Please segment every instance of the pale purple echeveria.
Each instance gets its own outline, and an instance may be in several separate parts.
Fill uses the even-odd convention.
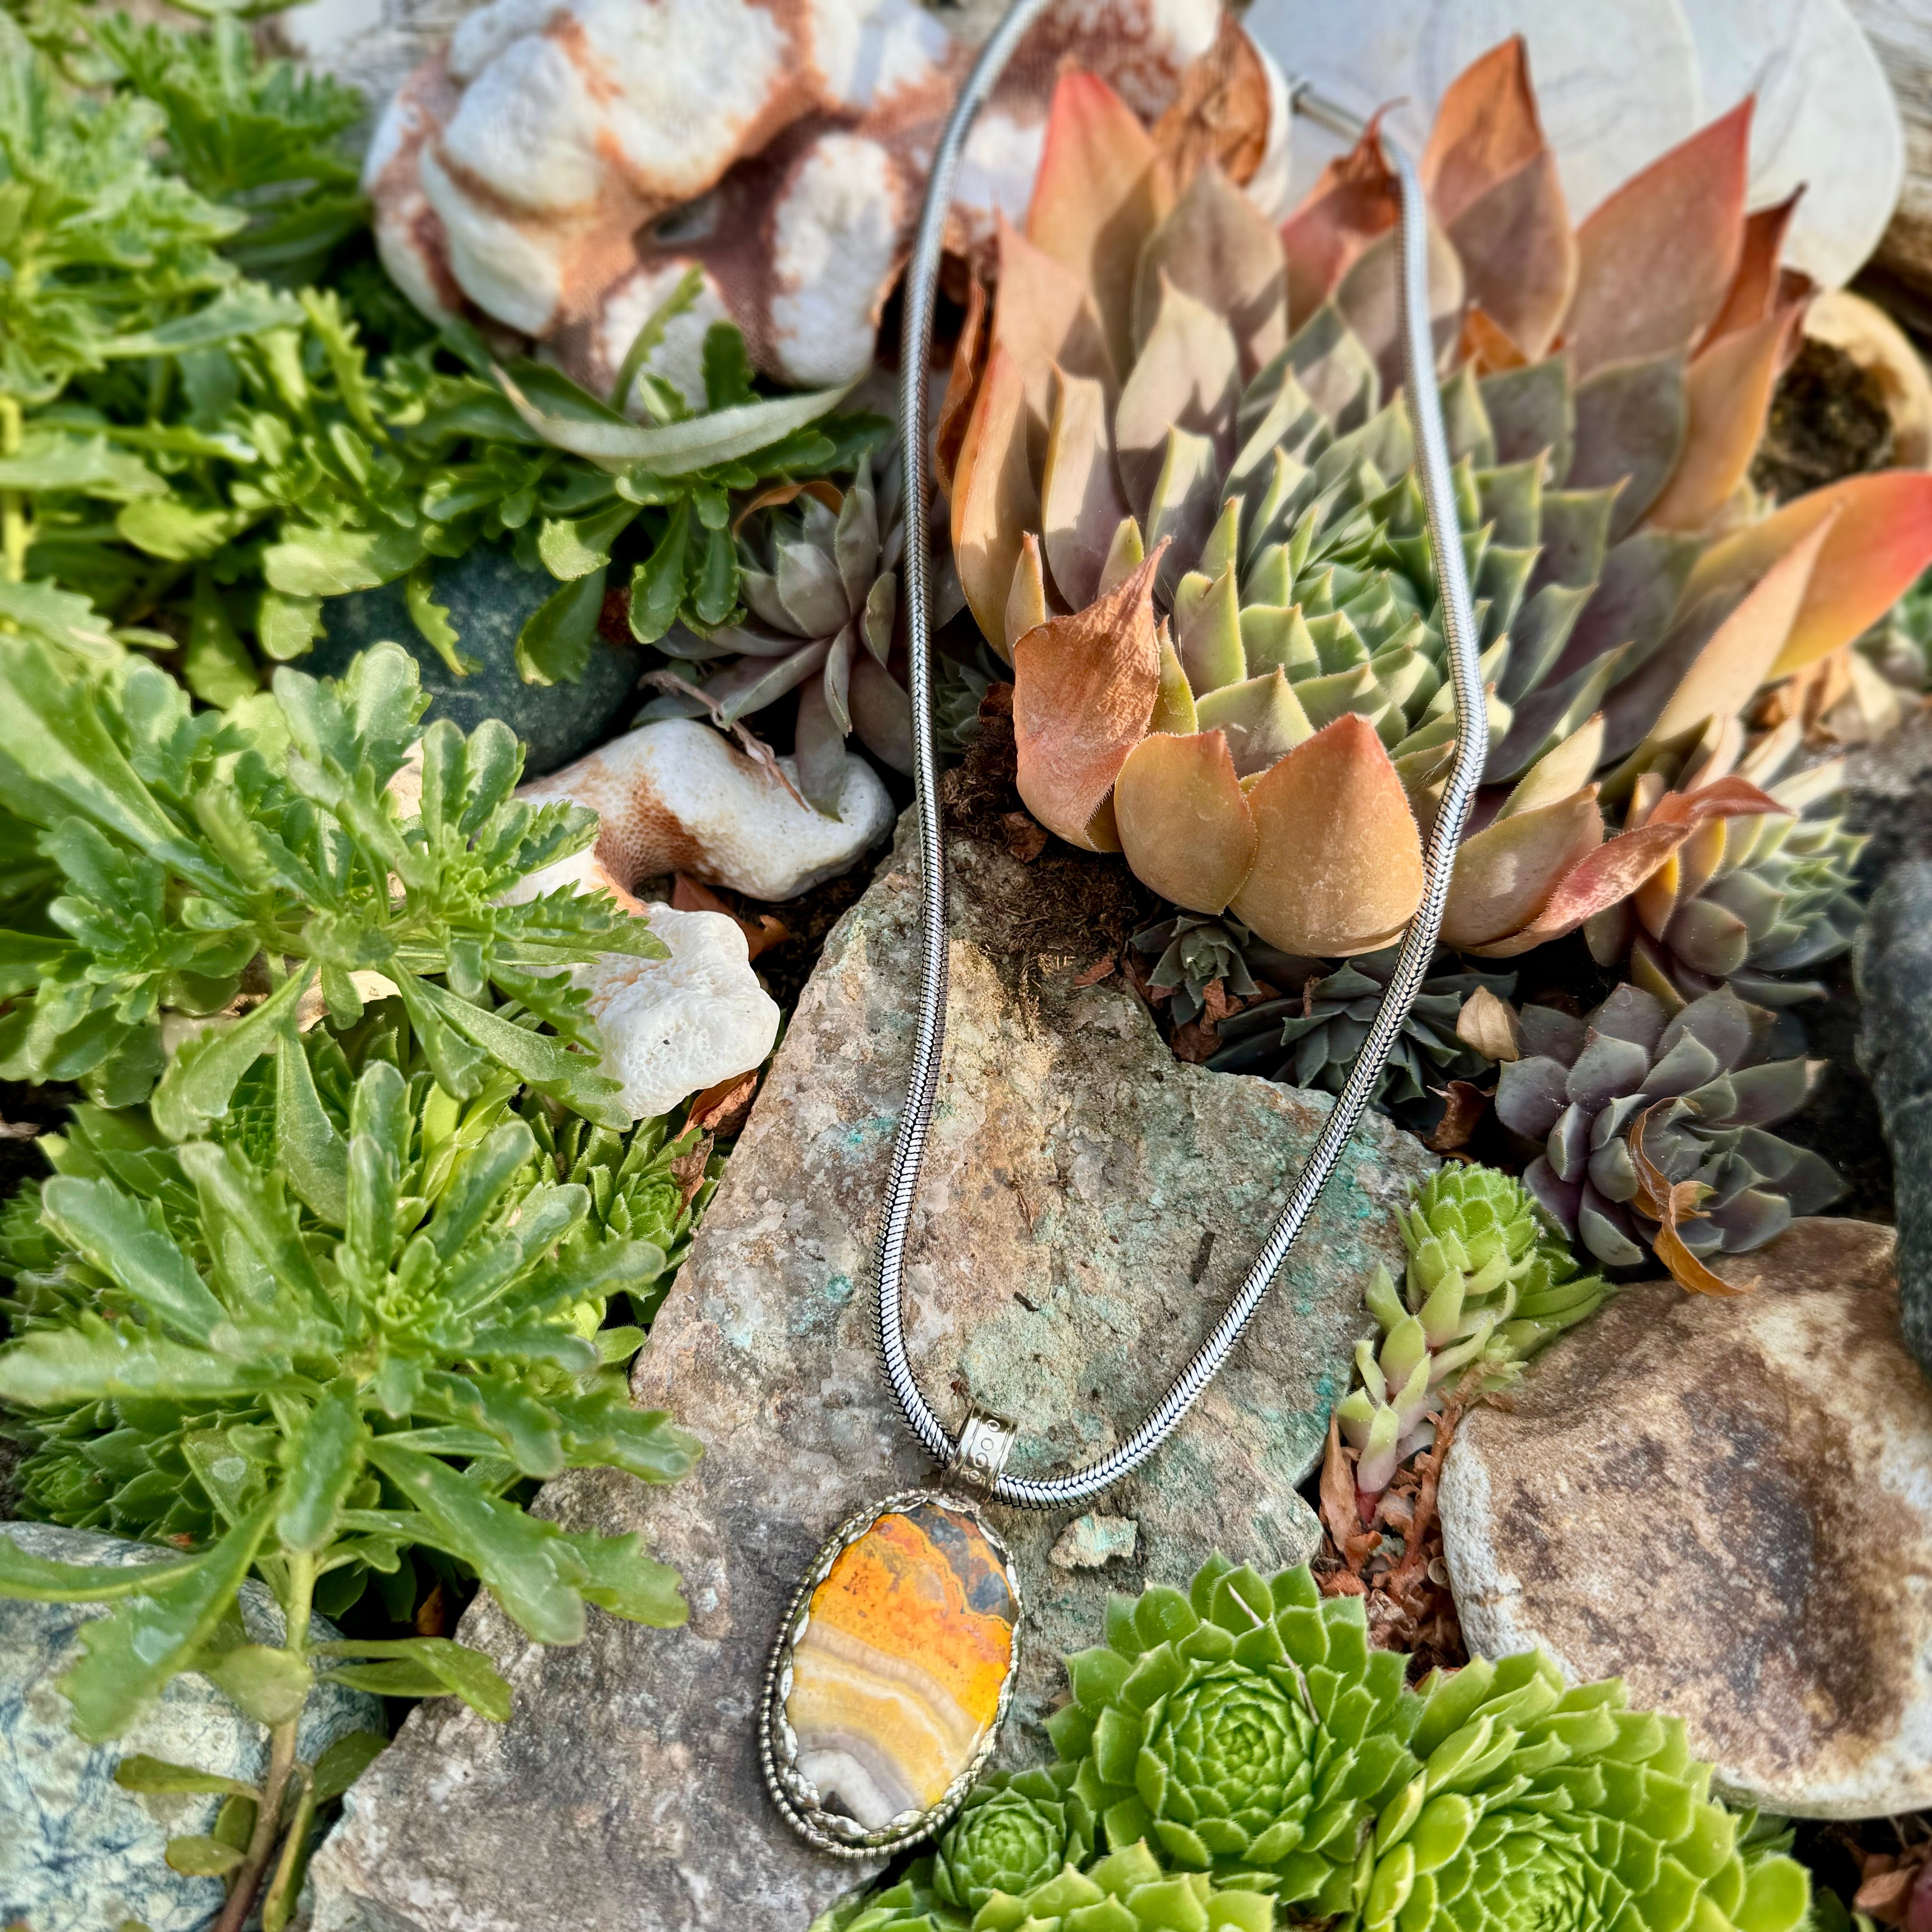
[[[1669,1183],[1696,1180],[1706,1187],[1698,1215],[1679,1224],[1684,1243],[1697,1256],[1749,1252],[1771,1239],[1795,1216],[1817,1212],[1843,1191],[1842,1180],[1823,1158],[1767,1130],[1802,1106],[1822,1065],[1801,1058],[1768,1059],[1774,1016],[1723,988],[1691,1002],[1672,1018],[1649,992],[1621,985],[1585,1021],[1537,1005],[1523,1009],[1524,1057],[1502,1067],[1495,1108],[1512,1131],[1544,1142],[1545,1150],[1523,1175],[1524,1185],[1603,1264],[1632,1267],[1645,1260],[1655,1225],[1635,1208],[1639,1179],[1629,1140],[1633,1123],[1644,1119],[1643,1150]]]

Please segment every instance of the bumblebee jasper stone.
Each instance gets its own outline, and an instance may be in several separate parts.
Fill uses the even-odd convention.
[[[923,1502],[882,1516],[840,1552],[810,1599],[806,1629],[794,1644],[786,1714],[796,1739],[795,1770],[818,1789],[822,1807],[875,1831],[902,1814],[930,1809],[966,1768],[996,1717],[1001,1691],[1012,1666],[1017,1608],[1003,1564],[972,1517],[936,1502]]]

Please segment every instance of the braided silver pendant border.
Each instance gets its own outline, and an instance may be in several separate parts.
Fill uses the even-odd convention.
[[[870,1860],[892,1852],[938,1832],[950,1821],[993,1755],[1011,1705],[1020,1664],[1024,1603],[1017,1564],[1005,1542],[973,1499],[955,1490],[921,1488],[900,1492],[849,1515],[822,1544],[793,1593],[771,1650],[765,1676],[759,1726],[760,1756],[767,1787],[786,1822],[816,1850],[847,1861]],[[1011,1656],[992,1721],[970,1760],[933,1807],[900,1814],[870,1831],[852,1819],[825,1810],[818,1789],[797,1769],[797,1741],[784,1708],[791,1690],[792,1655],[810,1622],[810,1598],[846,1549],[861,1539],[882,1518],[924,1503],[970,1519],[986,1539],[1004,1574],[1014,1604]]]

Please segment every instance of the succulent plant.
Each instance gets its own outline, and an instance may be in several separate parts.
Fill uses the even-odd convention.
[[[1395,337],[1392,186],[1369,144],[1276,234],[1210,167],[1167,202],[1134,118],[1091,77],[1071,76],[1057,93],[1026,232],[1002,230],[999,295],[952,491],[952,536],[963,588],[982,631],[1014,661],[1020,789],[1036,818],[1077,844],[1122,852],[1143,880],[1187,910],[1236,916],[1287,952],[1335,958],[1389,943],[1420,898],[1420,838],[1453,736],[1436,597],[1405,411],[1389,403]],[[1748,113],[1729,116],[1628,183],[1573,236],[1516,44],[1478,62],[1447,98],[1425,166],[1437,217],[1453,244],[1441,270],[1469,358],[1444,400],[1495,712],[1490,779],[1518,789],[1465,851],[1451,943],[1500,953],[1560,935],[1625,894],[1660,837],[1621,847],[1573,877],[1603,842],[1596,770],[1737,710],[1762,680],[1831,651],[1869,624],[1932,551],[1931,485],[1903,474],[1855,478],[1721,537],[1711,532],[1750,508],[1738,495],[1793,310],[1778,302],[1775,260],[1783,214],[1743,214]]]
[[[1557,1924],[1664,1932],[1693,1924],[1708,1932],[1795,1932],[1808,1916],[1809,1876],[1792,1858],[1740,1840],[1743,1820],[1709,1798],[1711,1767],[1691,1756],[1681,1719],[1630,1711],[1619,1679],[1570,1689],[1551,1658],[1537,1652],[1433,1673],[1420,1688],[1426,1702],[1413,1744],[1426,1767],[1379,1815],[1351,1926],[1372,1932],[1508,1932]]]
[[[1022,1895],[1056,1877],[1068,1865],[1083,1865],[1093,1851],[1094,1820],[1074,1786],[1074,1767],[1062,1764],[1010,1776],[996,1777],[975,1790],[940,1841],[932,1865],[933,1896],[944,1903],[975,1912],[997,1894]]]
[[[1225,1046],[1207,1064],[1215,1070],[1261,1074],[1301,1087],[1340,1092],[1366,1039],[1399,956],[1393,947],[1344,962],[1336,971],[1307,982],[1298,994],[1258,1003],[1218,1024]],[[1480,988],[1507,1000],[1515,991],[1515,975],[1448,971],[1426,979],[1402,1027],[1372,1097],[1393,1108],[1428,1101],[1431,1089],[1456,1078],[1474,1078],[1489,1063],[1456,1033],[1464,1003]]]
[[[1144,1838],[1168,1864],[1269,1893],[1321,1914],[1346,1907],[1360,1825],[1414,1774],[1407,1739],[1415,1710],[1404,1694],[1401,1658],[1369,1649],[1362,1604],[1351,1598],[1323,1599],[1306,1569],[1268,1579],[1215,1557],[1197,1574],[1188,1592],[1151,1587],[1135,1602],[1114,1599],[1106,1643],[1066,1659],[1074,1700],[1047,1722],[1061,1758],[1080,1764],[1074,1787],[1100,1818],[1108,1845],[1122,1848]]]
[[[1765,736],[1742,762],[1735,775],[1759,789],[1762,808],[1708,818],[1627,898],[1586,921],[1585,936],[1600,964],[1627,964],[1628,977],[1673,1010],[1723,984],[1760,1006],[1779,1008],[1825,992],[1819,981],[1786,978],[1837,958],[1849,949],[1862,916],[1854,868],[1867,840],[1846,830],[1839,815],[1803,816],[1810,807],[1837,792],[1843,766],[1835,760],[1783,778],[1779,776],[1801,743],[1801,726],[1792,719]],[[1660,771],[1645,772],[1633,785],[1625,825],[1632,830],[1651,822],[1669,799]],[[1695,800],[1728,760],[1721,748],[1696,768],[1694,780],[1678,779],[1678,794]]]
[[[1358,1343],[1356,1362],[1363,1382],[1336,1409],[1342,1434],[1358,1453],[1354,1482],[1360,1496],[1374,1496],[1388,1485],[1401,1462],[1430,1440],[1444,1388],[1474,1368],[1479,1390],[1501,1388],[1516,1378],[1522,1363],[1564,1330],[1595,1312],[1607,1291],[1600,1276],[1582,1275],[1565,1242],[1552,1237],[1537,1203],[1518,1180],[1490,1168],[1461,1163],[1444,1168],[1422,1186],[1401,1222],[1409,1258],[1402,1293],[1379,1265],[1366,1297],[1384,1333],[1381,1344]]]
[[[1146,980],[1150,988],[1169,994],[1169,1012],[1177,1024],[1196,1020],[1205,1009],[1209,988],[1218,980],[1224,993],[1242,998],[1251,998],[1260,991],[1249,963],[1269,958],[1306,970],[1309,962],[1293,962],[1257,940],[1236,920],[1184,912],[1135,933],[1130,942],[1137,951],[1155,958]]]
[[[1583,1021],[1544,1006],[1523,1009],[1524,1056],[1502,1069],[1495,1109],[1504,1126],[1546,1146],[1524,1174],[1524,1185],[1572,1235],[1607,1267],[1635,1267],[1652,1247],[1681,1282],[1708,1288],[1700,1257],[1749,1252],[1774,1238],[1794,1216],[1816,1212],[1842,1192],[1843,1183],[1824,1159],[1768,1131],[1804,1104],[1822,1063],[1770,1059],[1776,1017],[1723,988],[1692,1001],[1672,1017],[1654,994],[1625,983]]]
[[[810,1932],[1270,1932],[1275,1922],[1274,1900],[1264,1892],[1216,1886],[1205,1874],[1170,1874],[1146,1844],[1137,1843],[1104,1856],[1083,1872],[1071,1864],[1017,1895],[996,1892],[972,1913],[948,1906],[939,1895],[931,1865],[922,1860],[898,1883],[866,1897],[840,1904],[816,1919]]]
[[[869,750],[896,771],[911,771],[910,707],[906,688],[888,669],[899,614],[897,573],[905,532],[897,465],[889,466],[876,483],[869,458],[843,489],[828,481],[767,492],[778,502],[758,506],[739,544],[739,585],[752,620],[701,634],[680,626],[662,644],[687,688],[668,690],[646,705],[641,718],[709,715],[723,724],[753,718],[796,690],[795,746],[801,788],[810,802],[832,810],[840,793],[846,737],[855,730]]]

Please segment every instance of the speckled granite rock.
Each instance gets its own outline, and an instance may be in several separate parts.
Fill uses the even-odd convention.
[[[912,1034],[917,885],[903,830],[898,853],[829,940],[706,1221],[635,1373],[638,1401],[671,1407],[708,1445],[696,1476],[662,1492],[598,1475],[566,1478],[543,1503],[574,1523],[638,1529],[684,1574],[693,1616],[684,1632],[654,1632],[599,1618],[578,1650],[533,1652],[487,1604],[471,1610],[461,1634],[494,1653],[518,1688],[517,1715],[502,1730],[425,1708],[363,1784],[314,1869],[318,1932],[417,1926],[437,1932],[528,1932],[567,1897],[572,1928],[798,1932],[860,1874],[816,1857],[787,1832],[762,1790],[753,1724],[766,1654],[786,1598],[820,1538],[860,1502],[930,1477],[879,1378],[864,1281]],[[927,1388],[951,1418],[970,1396],[1027,1421],[1016,1468],[1090,1457],[1132,1426],[1207,1331],[1329,1110],[1329,1099],[1176,1064],[1118,980],[1079,990],[1071,982],[1105,943],[1042,909],[1043,874],[990,845],[956,842],[948,1061],[910,1250],[909,1334]],[[1061,1680],[1057,1654],[1095,1640],[1108,1592],[1185,1577],[1212,1547],[1264,1568],[1300,1561],[1318,1533],[1295,1488],[1318,1458],[1330,1404],[1346,1387],[1368,1272],[1402,1254],[1393,1210],[1435,1163],[1417,1142],[1378,1118],[1366,1126],[1241,1351],[1159,1458],[1100,1505],[1137,1526],[1132,1559],[1071,1570],[1047,1561],[1071,1515],[1005,1517],[1030,1597],[1011,1760],[1046,1755],[1038,1720]]]
[[[1928,1375],[1932,1375],[1932,860],[1920,859],[1900,864],[1891,872],[1872,902],[1855,950],[1855,970],[1862,1006],[1858,1059],[1873,1084],[1893,1160],[1903,1339]]]
[[[1631,1286],[1530,1364],[1510,1413],[1478,1408],[1459,1429],[1439,1492],[1447,1563],[1465,1636],[1477,1654],[1495,1658],[1543,1643],[1576,1680],[1625,1676],[1635,1705],[1680,1716],[1726,1795],[1784,1815],[1852,1817],[1912,1811],[1932,1803],[1932,1394],[1900,1343],[1889,1228],[1857,1221],[1801,1220],[1766,1249],[1719,1264],[1732,1279],[1760,1278],[1755,1292],[1732,1300],[1690,1296],[1667,1280]]]
[[[164,1863],[167,1839],[210,1829],[221,1801],[212,1796],[136,1795],[113,1784],[114,1769],[124,1755],[142,1753],[248,1781],[261,1775],[266,1735],[206,1678],[191,1672],[172,1680],[160,1702],[118,1742],[91,1746],[72,1734],[69,1707],[55,1682],[80,1657],[80,1629],[110,1606],[0,1600],[0,1924],[24,1923],[35,1932],[110,1932],[132,1918],[158,1932],[199,1932],[218,1912],[224,1893],[219,1879],[179,1876]],[[38,1523],[9,1522],[0,1530],[34,1555],[51,1560],[89,1564],[141,1563],[167,1552],[119,1538]],[[365,1694],[335,1688],[314,1696],[303,1721],[299,1749],[307,1760],[350,1731],[383,1729],[380,1701]],[[242,1616],[256,1641],[279,1642],[283,1625],[266,1590],[252,1582],[243,1588]],[[318,1641],[340,1634],[318,1616],[311,1628]]]

